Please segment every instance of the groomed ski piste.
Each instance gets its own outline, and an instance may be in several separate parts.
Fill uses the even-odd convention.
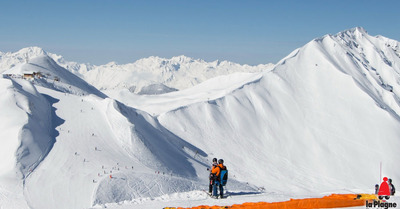
[[[277,63],[274,68],[258,72],[238,72],[212,78],[193,87],[158,95],[137,95],[126,89],[105,89],[101,91],[84,81],[81,74],[69,71],[45,54],[32,58],[26,63],[17,63],[9,69],[2,69],[4,77],[0,79],[0,140],[0,208],[36,209],[57,208],[143,208],[192,207],[202,205],[230,205],[248,202],[278,202],[293,199],[321,197],[336,193],[346,194],[373,193],[375,184],[379,184],[381,176],[392,178],[395,187],[400,180],[399,160],[400,134],[400,55],[399,42],[380,36],[370,36],[363,28],[355,28],[333,35],[329,35],[313,40]],[[212,199],[203,191],[208,189],[208,168],[213,157],[223,158],[229,171],[226,199]],[[14,76],[38,71],[45,76],[29,80]],[[388,202],[399,202],[399,196],[393,196]]]

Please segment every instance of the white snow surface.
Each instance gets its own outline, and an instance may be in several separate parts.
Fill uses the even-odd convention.
[[[396,186],[400,179],[400,170],[398,165],[400,141],[400,59],[399,42],[380,36],[371,36],[362,27],[315,39],[278,62],[273,69],[249,70],[233,71],[238,64],[215,62],[212,71],[231,71],[202,76],[202,66],[213,64],[181,56],[169,60],[153,57],[137,61],[132,68],[124,66],[119,70],[104,67],[65,69],[60,61],[63,57],[50,54],[36,47],[23,49],[21,53],[0,53],[0,66],[4,74],[16,74],[39,71],[50,76],[32,81],[6,76],[0,79],[0,119],[0,140],[0,208],[36,209],[57,208],[162,208],[168,206],[228,205],[258,201],[275,202],[296,198],[319,197],[333,193],[372,193],[375,184],[380,183],[380,163],[382,163],[382,175],[391,178]],[[228,198],[220,200],[211,199],[202,191],[208,188],[208,168],[213,157],[223,158],[229,171],[229,181],[226,187]],[[131,84],[136,84],[134,78],[148,84],[158,83],[180,90],[158,95],[141,95],[129,88]],[[165,74],[172,72],[177,79],[153,81],[160,74],[154,69],[164,61]],[[51,80],[55,75],[61,79],[57,83]],[[389,201],[400,202],[398,195]],[[37,53],[27,61],[24,57]],[[175,64],[179,62],[179,67],[168,69]],[[141,68],[140,73],[130,69]],[[201,78],[194,82],[191,78]]]

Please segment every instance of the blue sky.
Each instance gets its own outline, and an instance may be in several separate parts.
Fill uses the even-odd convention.
[[[400,28],[399,15],[400,1],[394,0],[338,0],[334,1],[322,0],[264,1],[208,0],[149,0],[145,1],[123,0],[71,0],[67,1],[53,0],[18,0],[6,1],[0,0],[0,52],[15,52],[24,47],[37,46],[47,51],[64,56],[66,60],[96,64],[103,64],[112,61],[122,64],[132,62],[144,57],[157,56],[168,58],[174,56],[183,55],[208,61],[227,60],[243,64],[254,65],[258,64],[275,63],[295,49],[302,46],[313,39],[328,34],[333,34],[358,26],[364,27],[372,35],[381,35],[400,41]]]

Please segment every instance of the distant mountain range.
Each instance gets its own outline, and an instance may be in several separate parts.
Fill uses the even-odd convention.
[[[170,59],[155,57],[144,58],[132,63],[120,65],[114,62],[106,63],[108,64],[98,66],[90,64],[85,64],[67,61],[61,56],[45,51],[41,48],[37,47],[28,47],[13,53],[9,52],[5,53],[0,52],[0,73],[11,68],[17,64],[26,62],[36,57],[45,55],[50,57],[59,65],[85,80],[92,85],[101,90],[115,90],[128,89],[132,92],[142,94],[157,94],[164,93],[176,90],[182,90],[196,85],[209,79],[217,76],[230,74],[238,72],[244,72],[253,73],[271,70],[274,65],[272,64],[259,65],[255,66],[243,65],[227,61],[221,61],[207,62],[203,60],[182,56],[173,57]]]

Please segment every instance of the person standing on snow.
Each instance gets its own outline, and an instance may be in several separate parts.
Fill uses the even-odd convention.
[[[213,188],[213,192],[212,196],[217,197],[218,197],[217,192],[217,186],[219,186],[220,196],[219,194],[220,198],[223,198],[223,186],[221,182],[220,181],[220,176],[221,170],[226,170],[226,167],[222,164],[224,163],[223,159],[219,159],[218,161],[218,165],[213,169],[212,169],[211,173],[215,175],[216,177],[216,179],[214,181]]]
[[[212,172],[212,171],[216,166],[217,168],[218,163],[217,162],[217,158],[213,158],[212,162],[213,162],[211,169],[209,168],[206,169],[210,171],[209,180],[210,180],[209,187],[209,193],[212,194],[212,190],[214,182],[216,178],[216,177]]]
[[[390,193],[392,196],[395,195],[395,188],[393,184],[392,183],[392,179],[388,179],[389,189],[390,189]]]

